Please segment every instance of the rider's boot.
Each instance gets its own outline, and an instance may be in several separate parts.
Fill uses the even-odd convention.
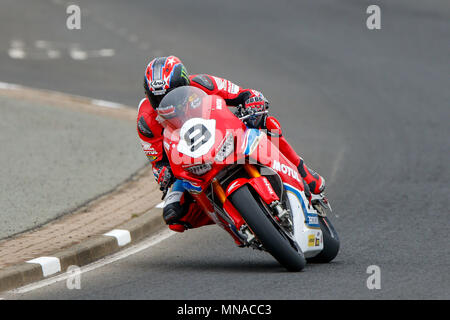
[[[308,185],[311,192],[315,194],[319,194],[323,192],[325,188],[325,179],[318,174],[313,170],[309,168],[304,164],[304,160],[300,157],[300,162],[298,166],[297,167],[299,172],[302,177],[306,182]]]
[[[174,187],[167,195],[165,199],[163,210],[163,218],[164,220],[171,230],[178,232],[183,232],[190,227],[184,223],[180,223],[180,220],[188,213],[188,208],[180,203],[183,197],[183,191],[177,190]]]

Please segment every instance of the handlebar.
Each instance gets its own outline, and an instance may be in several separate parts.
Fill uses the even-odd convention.
[[[245,107],[241,105],[238,105],[237,108],[236,116],[242,121],[251,117],[254,116],[266,114],[268,113],[268,111],[267,109],[263,111],[256,112],[252,112],[253,110]]]
[[[252,116],[267,114],[268,112],[266,109],[265,111],[257,112],[250,114],[244,115],[246,116],[238,117],[240,120],[244,120]]]

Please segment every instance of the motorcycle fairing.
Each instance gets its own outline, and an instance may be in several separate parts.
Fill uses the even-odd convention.
[[[260,130],[256,129],[250,128],[246,130],[244,138],[244,143],[242,147],[243,153],[243,154],[247,156],[254,152],[260,141],[263,133]]]
[[[284,183],[292,213],[294,229],[294,235],[296,240],[306,257],[312,257],[323,251],[323,235],[318,220],[318,216],[314,209],[308,205],[306,205],[308,202],[303,192],[288,184]]]

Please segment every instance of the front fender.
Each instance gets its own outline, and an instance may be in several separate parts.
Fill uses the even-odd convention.
[[[266,204],[270,204],[275,201],[279,201],[279,198],[266,177],[260,176],[261,177],[249,178],[251,179],[243,178],[239,178],[231,182],[228,187],[226,191],[226,196],[227,198],[234,192],[243,186],[249,184],[258,194]]]

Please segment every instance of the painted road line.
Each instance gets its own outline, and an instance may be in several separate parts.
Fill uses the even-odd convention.
[[[15,90],[21,88],[21,86],[19,85],[9,83],[1,82],[0,83],[0,89],[13,90]]]
[[[60,261],[58,258],[54,257],[39,257],[25,262],[28,263],[40,264],[42,269],[43,275],[45,277],[52,275],[61,271],[61,266]]]
[[[103,107],[112,108],[116,109],[119,108],[123,108],[123,104],[122,106],[121,104],[109,101],[96,99],[92,99],[91,102],[95,105]]]
[[[97,99],[92,99],[76,95],[72,95],[64,93],[63,94],[65,95],[77,98],[87,99],[88,102],[92,104],[97,106],[115,109],[127,108],[124,105],[119,103],[105,100]],[[23,88],[26,89],[26,88],[20,85],[11,83],[3,82],[0,81],[0,89],[7,90],[15,90]],[[59,92],[54,92],[50,90],[45,90],[46,92],[53,93],[57,93]],[[145,97],[141,102],[145,100]]]

